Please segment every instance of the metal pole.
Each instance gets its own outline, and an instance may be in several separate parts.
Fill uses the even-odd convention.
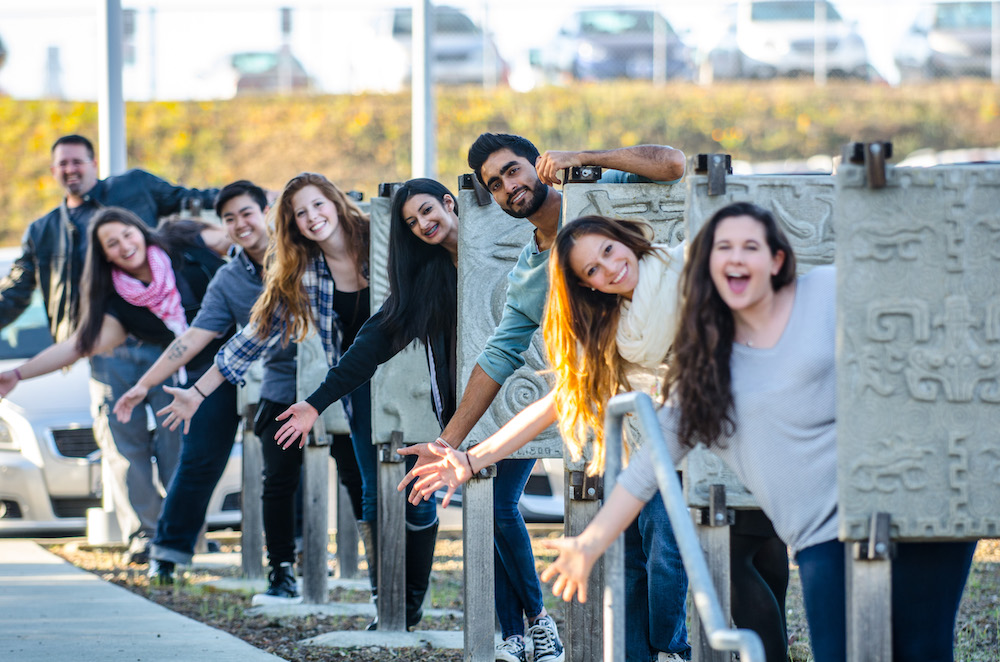
[[[618,536],[605,553],[604,566],[603,643],[603,662],[623,662],[625,646],[625,561],[624,536]],[[604,478],[605,494],[610,495],[614,488],[621,468],[622,443],[622,416],[612,416],[609,411],[605,426],[605,473]]]
[[[103,178],[124,172],[127,164],[126,154],[124,102],[123,97],[122,72],[123,52],[122,48],[123,34],[122,29],[121,0],[104,0],[99,3],[99,24],[100,36],[99,43],[104,45],[99,54],[101,77],[98,101],[99,121],[99,176]]]
[[[412,18],[412,95],[412,153],[411,168],[413,177],[436,178],[436,159],[435,146],[436,138],[435,105],[432,90],[432,49],[431,36],[433,32],[433,8],[430,0],[414,0]]]
[[[996,0],[992,3],[991,22],[991,76],[993,84],[1000,84],[1000,1]]]
[[[815,26],[814,49],[814,80],[817,86],[825,86],[827,79],[827,62],[826,39],[827,28],[826,23],[826,4],[825,0],[816,0],[815,5]]]
[[[655,85],[664,85],[667,79],[668,65],[668,37],[666,27],[666,22],[656,10],[651,10],[653,23],[653,50],[652,73],[652,80]]]

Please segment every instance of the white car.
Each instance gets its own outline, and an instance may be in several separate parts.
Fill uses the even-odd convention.
[[[813,0],[742,0],[732,8],[735,14],[723,39],[707,56],[714,78],[767,78],[804,75],[813,75],[816,69],[816,32],[821,29],[825,37],[822,42],[827,74],[832,77],[852,77],[868,79],[871,73],[866,46],[854,26],[845,21],[829,1],[818,3]],[[823,6],[825,17],[820,28],[817,23],[816,4]]]
[[[82,359],[68,369],[20,383],[10,396],[0,401],[0,536],[79,534],[86,530],[86,509],[101,506],[100,452],[93,436],[89,389],[89,364]],[[17,320],[0,331],[0,371],[14,368],[52,343],[40,293],[36,289],[31,304]],[[236,443],[225,471],[210,501],[207,519],[210,529],[238,526],[241,520],[241,444]],[[0,274],[7,275],[20,249],[0,249]]]

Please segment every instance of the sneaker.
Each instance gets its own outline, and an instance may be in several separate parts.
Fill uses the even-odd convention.
[[[534,662],[563,662],[565,658],[564,648],[559,637],[555,621],[549,616],[545,616],[538,619],[529,629],[528,634],[532,643]]]
[[[669,653],[661,651],[658,653],[657,662],[688,662],[680,655],[676,653]]]
[[[149,563],[149,558],[151,543],[149,539],[144,536],[137,536],[131,539],[125,558],[126,564],[133,564],[142,565]]]
[[[159,560],[154,558],[149,560],[149,567],[147,575],[151,586],[169,586],[174,584],[174,574],[175,566],[174,562],[169,561]]]
[[[495,660],[506,662],[526,662],[526,654],[524,638],[518,635],[513,635],[495,646]]]
[[[253,606],[272,604],[297,604],[302,602],[302,598],[298,592],[292,562],[282,562],[277,567],[273,567],[269,574],[269,587],[264,594],[253,595],[252,602]]]

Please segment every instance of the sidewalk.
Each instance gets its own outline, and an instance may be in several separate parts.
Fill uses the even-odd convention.
[[[0,539],[0,659],[12,662],[59,662],[65,660],[84,662],[149,662],[206,659],[216,662],[275,662],[282,659],[257,649],[233,636],[180,615],[73,566],[30,541]]]

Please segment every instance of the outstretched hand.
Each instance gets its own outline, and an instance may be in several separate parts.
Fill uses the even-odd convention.
[[[130,421],[135,407],[144,401],[148,393],[148,389],[140,385],[135,385],[122,395],[114,405],[113,412],[120,423],[126,423]]]
[[[20,381],[15,372],[11,370],[0,373],[0,398],[5,397],[13,390]]]
[[[157,415],[164,416],[163,425],[171,431],[175,430],[183,421],[183,433],[188,434],[190,426],[190,421],[203,400],[202,396],[190,388],[186,389],[176,387],[164,386],[163,390],[168,394],[174,396],[174,400],[168,405],[158,411]]]
[[[280,421],[288,419],[275,434],[275,442],[286,450],[298,439],[300,449],[304,446],[308,434],[319,417],[318,411],[307,402],[301,401],[294,404],[277,416],[275,420]]]
[[[409,498],[410,503],[416,505],[422,500],[429,500],[439,488],[446,487],[448,491],[442,502],[442,507],[447,507],[456,489],[472,477],[471,467],[468,456],[465,452],[456,450],[449,445],[438,442],[430,444],[419,444],[425,448],[417,449],[413,446],[397,450],[402,455],[414,454],[418,455],[418,464],[411,469],[397,488],[401,491],[413,478],[418,478],[412,488]],[[420,463],[420,459],[425,459],[424,463]]]
[[[563,183],[559,178],[560,170],[571,167],[578,167],[583,165],[579,152],[571,151],[546,151],[536,159],[535,167],[539,178],[546,185],[555,186]]]
[[[579,537],[571,537],[542,541],[543,546],[552,549],[559,550],[559,557],[541,573],[540,578],[545,583],[555,578],[552,588],[552,593],[568,602],[572,600],[575,594],[579,596],[579,602],[585,603],[587,599],[587,585],[590,573],[596,560],[597,556],[592,554],[581,541]]]

